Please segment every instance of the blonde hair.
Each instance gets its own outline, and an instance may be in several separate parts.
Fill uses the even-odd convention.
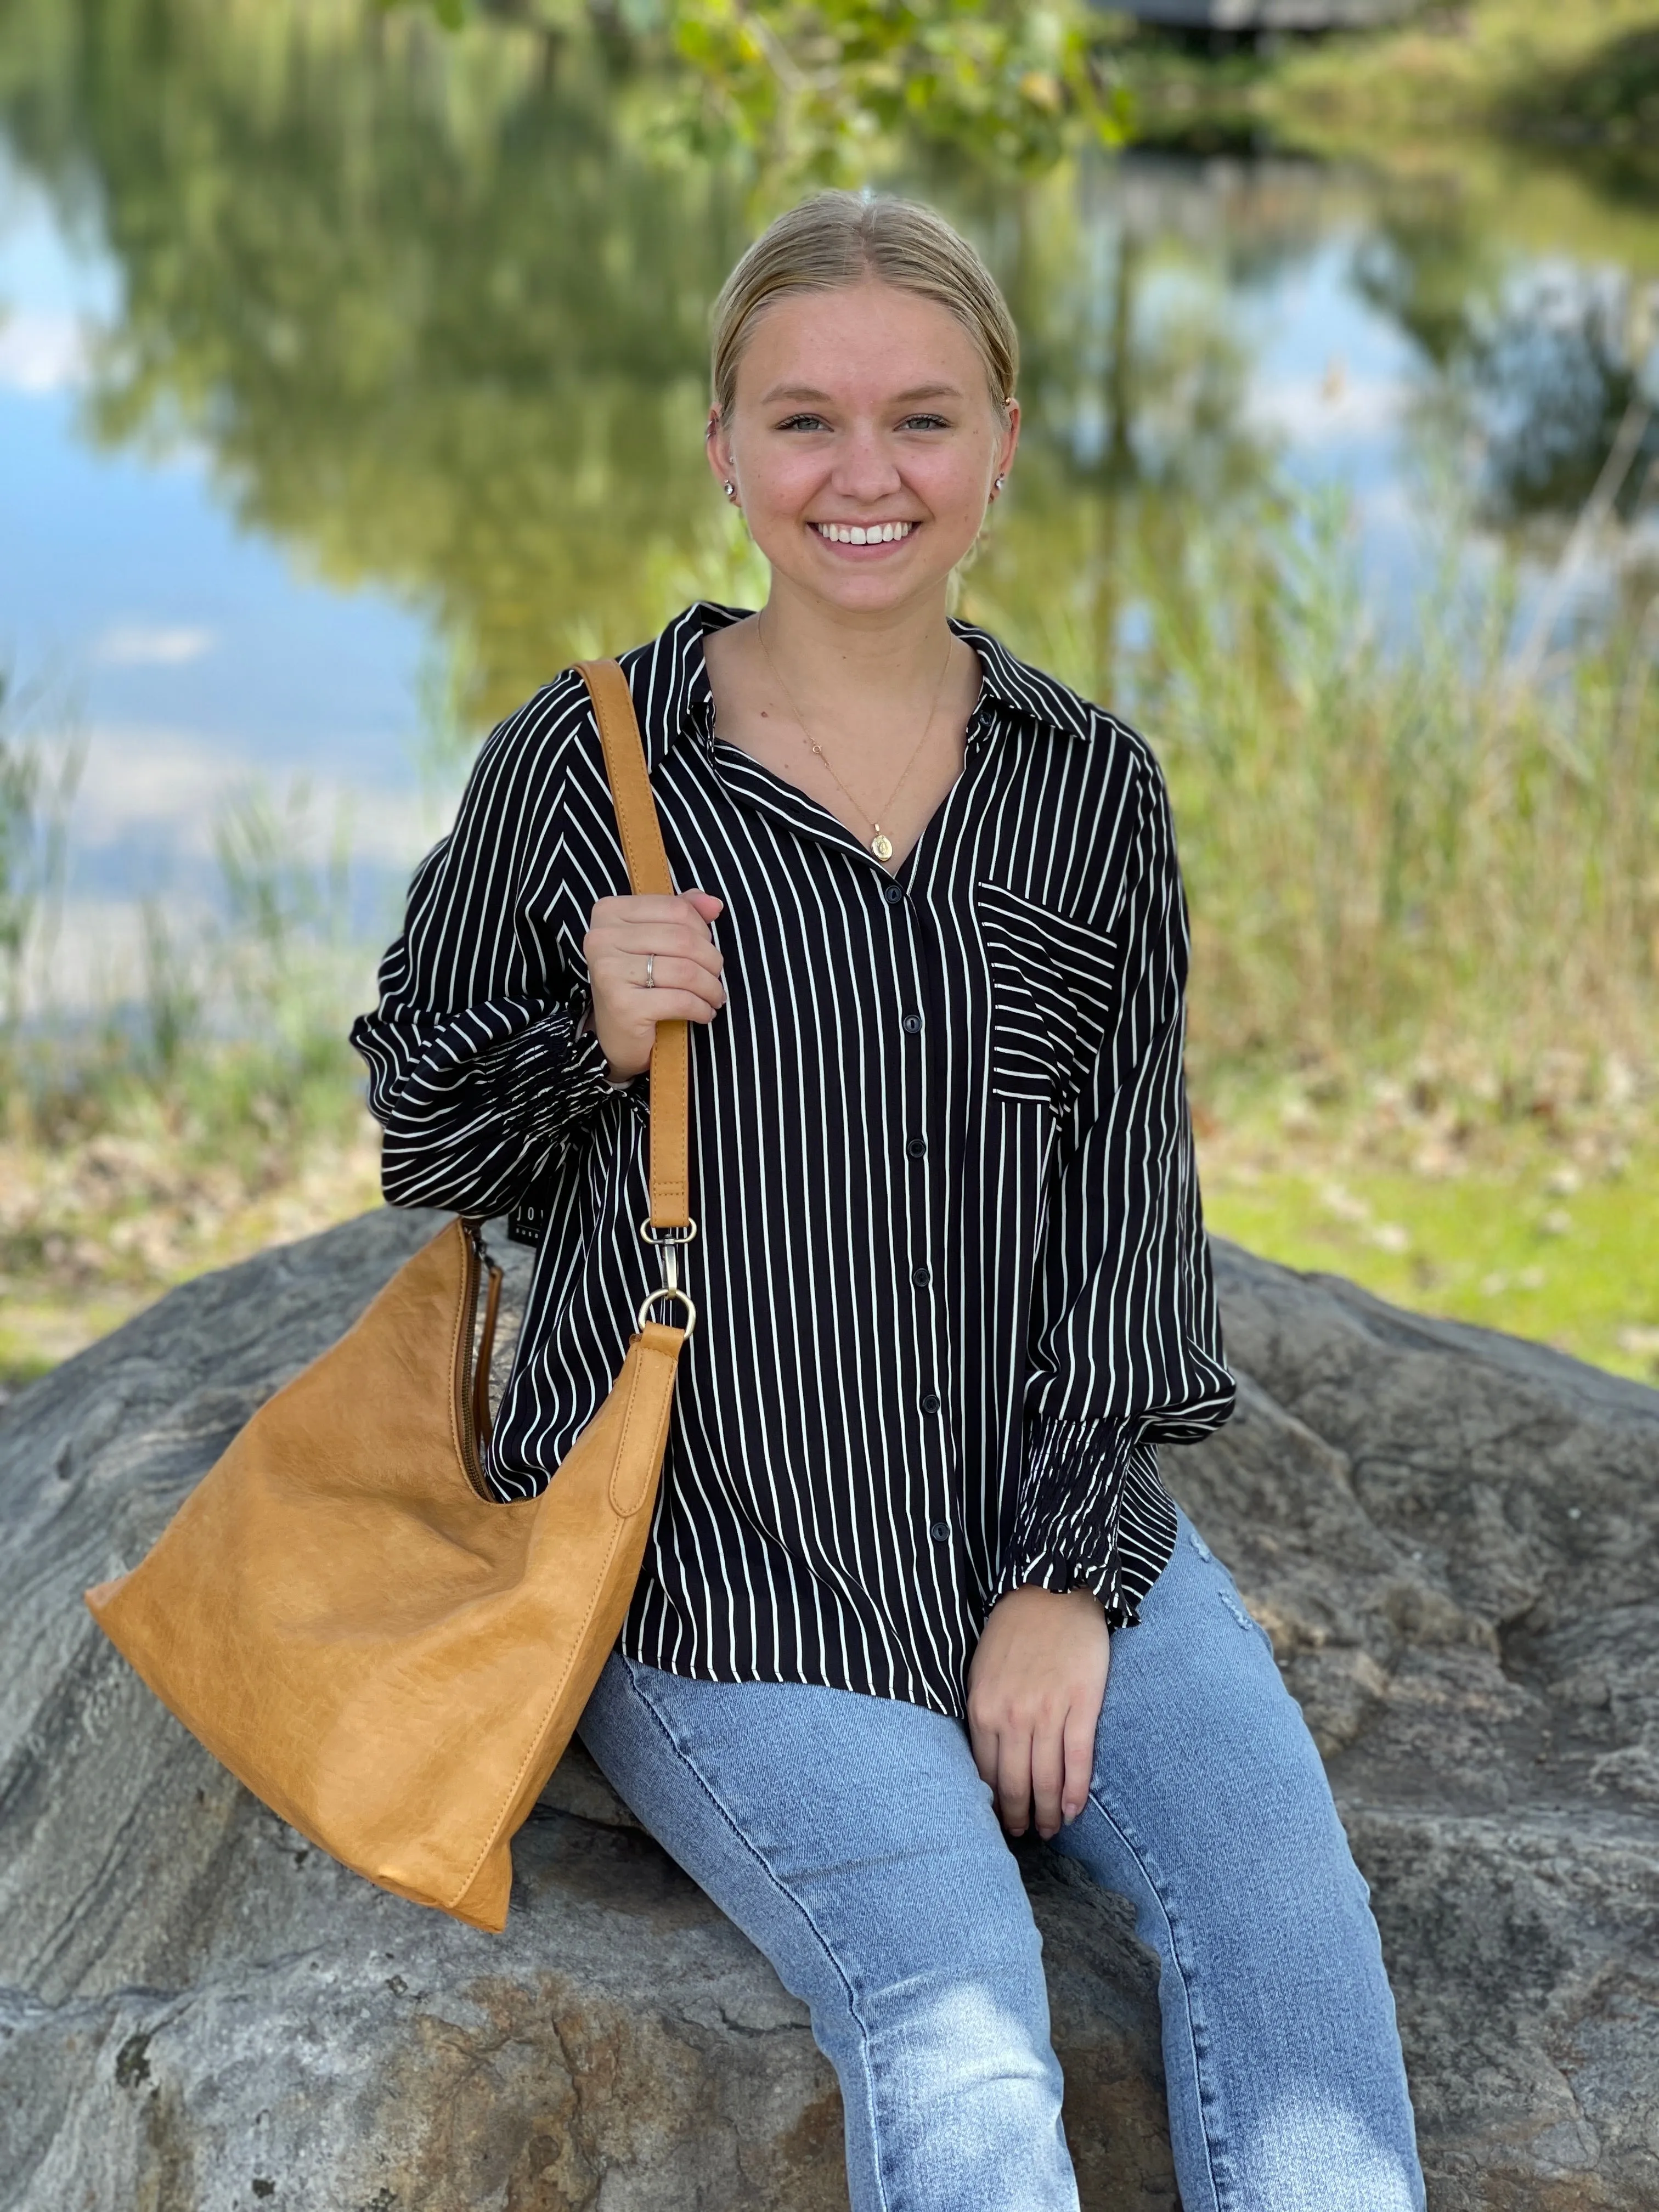
[[[873,279],[944,306],[963,326],[981,357],[994,405],[1003,414],[1014,395],[1018,369],[1018,334],[1000,289],[977,252],[941,216],[926,206],[896,198],[827,190],[778,217],[744,254],[722,287],[712,313],[712,397],[723,421],[732,410],[738,366],[757,318],[779,298],[839,289]]]

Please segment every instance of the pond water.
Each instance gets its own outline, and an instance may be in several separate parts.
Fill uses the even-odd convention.
[[[498,31],[454,41],[369,14],[65,1],[11,9],[0,25],[0,652],[46,739],[74,727],[84,750],[51,995],[73,1004],[133,988],[134,902],[157,896],[188,917],[215,897],[215,823],[256,784],[284,797],[295,843],[349,842],[357,922],[370,935],[390,918],[408,864],[441,826],[468,737],[578,653],[624,647],[699,590],[747,598],[761,580],[703,471],[705,308],[754,220],[737,183],[714,167],[659,157],[622,87]],[[1147,606],[1127,580],[1178,561],[1186,532],[1252,527],[1282,489],[1345,495],[1358,557],[1384,622],[1404,626],[1452,531],[1486,560],[1510,552],[1535,596],[1644,386],[1659,399],[1659,213],[1601,204],[1563,178],[1513,191],[1447,149],[1443,170],[1404,182],[1300,161],[1132,154],[1016,186],[953,173],[914,179],[982,245],[1007,287],[1026,341],[1027,436],[1012,498],[968,596],[1024,648],[1095,681]],[[1650,427],[1580,585],[1604,593],[1655,548]]]

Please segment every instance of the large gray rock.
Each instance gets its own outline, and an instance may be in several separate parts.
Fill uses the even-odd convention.
[[[1370,1881],[1395,1990],[1434,2212],[1561,2212],[1659,2206],[1659,1394],[1510,1338],[1406,1315],[1333,1278],[1304,1279],[1221,1246],[1217,1251],[1229,1349],[1243,1382],[1239,1414],[1221,1437],[1175,1461],[1181,1497],[1233,1569],[1318,1737],[1360,1865]]]
[[[78,1604],[82,1587],[136,1559],[252,1407],[337,1334],[433,1221],[380,1213],[188,1287],[22,1395],[0,1423],[0,2207],[14,2212],[213,2212],[265,2203],[310,2212],[656,2212],[844,2205],[836,2089],[796,2002],[574,1753],[520,1840],[509,1930],[490,1938],[373,1890],[309,1848],[230,1781],[135,1681]],[[1659,1396],[1528,1346],[1397,1314],[1340,1283],[1305,1279],[1218,1248],[1231,1349],[1247,1378],[1240,1417],[1219,1438],[1170,1460],[1175,1484],[1261,1614],[1321,1740],[1376,1904],[1398,1994],[1436,2212],[1555,2212],[1659,2203]],[[1165,2212],[1175,2202],[1162,2124],[1152,1965],[1127,1932],[1125,1911],[1039,1848],[1022,1855],[1044,1935],[1084,2206]]]

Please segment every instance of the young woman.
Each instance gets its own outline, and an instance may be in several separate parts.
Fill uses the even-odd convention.
[[[453,832],[419,870],[376,1014],[359,1023],[392,1202],[501,1213],[541,1249],[489,1464],[504,1498],[541,1488],[609,1389],[651,1266],[641,1080],[659,1018],[692,1021],[696,1330],[684,1351],[660,1504],[632,1611],[584,1719],[583,1741],[641,1820],[774,1962],[839,2073],[856,2212],[1059,2212],[1076,2205],[1036,1929],[1004,1832],[1037,1832],[1135,1905],[1141,1937],[1158,1951],[1171,2136],[1186,2212],[1407,2212],[1424,2201],[1402,2065],[1376,1933],[1313,1745],[1226,1573],[1159,1485],[1157,1444],[1212,1430],[1231,1412],[1181,1073],[1188,938],[1166,795],[1151,750],[1125,726],[947,614],[950,582],[1010,474],[1018,436],[1016,332],[973,250],[926,209],[830,193],[775,223],[732,274],[716,308],[708,456],[773,570],[759,615],[698,605],[625,659],[679,895],[631,897],[585,688],[566,675],[498,728],[477,762]]]

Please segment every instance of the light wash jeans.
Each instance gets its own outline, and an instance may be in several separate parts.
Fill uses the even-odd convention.
[[[783,1982],[810,2006],[814,2035],[840,2077],[854,2212],[1077,2212],[1037,1930],[961,1723],[904,1703],[815,1686],[705,1684],[611,1656],[581,1723],[582,1741],[643,1824],[771,1961]],[[1231,1579],[1183,1516],[1173,1559],[1143,1604],[1140,1625],[1115,1635],[1088,1808],[1053,1844],[1135,1906],[1140,1938],[1157,1951],[1171,2139],[1183,2212],[1421,2212],[1424,2195],[1393,2006],[1375,1926],[1312,1741]]]

